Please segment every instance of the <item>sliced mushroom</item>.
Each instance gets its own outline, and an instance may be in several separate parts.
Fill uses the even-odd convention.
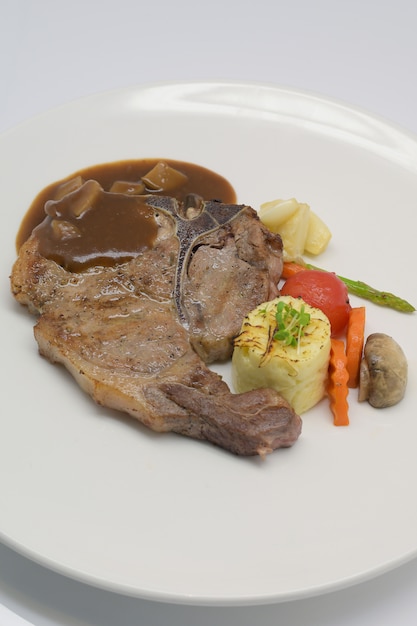
[[[394,405],[402,399],[405,393],[407,382],[408,365],[403,350],[393,338],[383,333],[373,333],[367,339],[364,350],[364,355],[360,368],[359,401],[367,400],[374,408],[382,408]]]
[[[152,168],[153,169],[141,178],[143,182],[149,190],[163,192],[167,195],[172,190],[180,188],[185,185],[188,179],[186,175],[162,161],[160,161]]]

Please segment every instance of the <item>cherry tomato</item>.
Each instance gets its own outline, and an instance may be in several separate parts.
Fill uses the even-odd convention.
[[[325,313],[329,320],[331,325],[331,332],[332,336],[338,336],[344,331],[347,325],[351,306],[346,285],[333,273],[316,270],[305,270],[299,272],[288,278],[280,290],[281,295],[288,295],[294,297],[300,297],[309,305],[320,309]]]

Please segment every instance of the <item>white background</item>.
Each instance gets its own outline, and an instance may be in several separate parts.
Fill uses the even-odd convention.
[[[211,0],[205,3],[188,0],[112,0],[74,0],[70,3],[59,0],[0,0],[0,131],[6,130],[38,113],[82,96],[119,87],[169,80],[222,79],[258,81],[310,91],[341,100],[383,117],[417,134],[417,3],[413,0],[286,0]],[[138,600],[91,588],[52,573],[0,545],[0,602],[38,626],[54,625],[119,626],[138,624],[153,626],[223,625],[350,626],[416,625],[417,621],[417,562],[413,561],[364,584],[323,596],[271,606],[237,608],[185,607]]]

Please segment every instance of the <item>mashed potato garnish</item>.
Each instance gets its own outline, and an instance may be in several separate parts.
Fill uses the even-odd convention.
[[[331,342],[331,330],[329,320],[321,310],[311,307],[299,298],[288,296],[281,296],[271,301],[261,304],[245,317],[239,335],[235,338],[232,362],[232,375],[235,392],[240,393],[256,388],[268,387],[276,390],[287,400],[298,414],[303,413],[319,402],[326,393],[326,389]]]

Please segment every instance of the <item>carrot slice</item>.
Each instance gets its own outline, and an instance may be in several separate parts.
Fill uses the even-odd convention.
[[[283,263],[283,270],[281,276],[282,279],[286,279],[301,271],[303,271],[307,269],[306,267],[301,264],[300,264],[293,262],[288,261]]]
[[[347,365],[346,365],[349,376],[348,387],[353,388],[357,388],[359,384],[360,365],[363,351],[365,330],[365,307],[353,307],[350,312],[346,335],[346,347]]]
[[[347,385],[349,377],[346,367],[347,359],[343,340],[331,338],[331,346],[329,366],[329,376],[327,389],[330,400],[330,407],[332,411],[334,419],[334,425],[339,426],[349,425],[348,409],[349,407],[347,398],[348,396],[348,387]]]

